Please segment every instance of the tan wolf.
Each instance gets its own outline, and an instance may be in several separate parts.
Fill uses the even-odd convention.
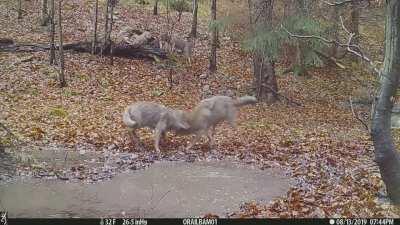
[[[171,52],[172,52],[176,49],[182,52],[184,56],[187,60],[190,66],[190,64],[191,64],[194,46],[194,41],[193,39],[185,40],[175,35],[162,34],[160,37],[160,47],[166,49],[167,49]]]
[[[154,140],[155,144],[155,148],[157,152],[160,152],[159,144],[161,136],[164,136],[167,131],[178,131],[184,129],[188,129],[189,125],[185,121],[184,116],[184,112],[180,110],[174,110],[167,107],[163,105],[151,102],[138,102],[128,106],[125,110],[123,114],[123,123],[127,126],[131,136],[136,145],[140,149],[142,149],[141,143],[139,138],[136,133],[136,130],[140,128],[147,127],[155,130]]]
[[[226,121],[234,128],[236,117],[238,107],[258,102],[256,98],[252,96],[244,96],[236,99],[226,96],[216,96],[203,100],[191,111],[187,111],[171,109],[160,104],[149,102],[141,102],[135,103],[127,107],[123,114],[123,122],[129,128],[132,138],[140,149],[140,138],[135,133],[136,129],[147,127],[154,129],[155,133],[154,138],[156,152],[160,152],[159,143],[161,138],[167,131],[172,131],[179,135],[184,135],[195,134],[195,137],[186,148],[188,150],[200,139],[202,135],[207,135],[209,140],[210,146],[214,145],[213,135],[215,131],[215,127],[221,122]]]
[[[185,112],[185,119],[190,128],[181,130],[181,132],[195,134],[195,137],[186,148],[188,150],[200,139],[202,135],[207,135],[209,142],[210,146],[214,145],[214,141],[213,136],[215,132],[215,128],[220,122],[227,121],[233,128],[237,127],[235,122],[237,114],[237,109],[242,106],[256,103],[257,99],[252,96],[244,96],[236,99],[226,96],[214,96],[203,100],[190,112]]]

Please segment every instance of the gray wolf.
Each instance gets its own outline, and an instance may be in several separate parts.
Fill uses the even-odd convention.
[[[125,110],[123,114],[123,122],[128,128],[131,137],[139,149],[142,149],[141,143],[139,138],[136,133],[136,130],[140,128],[146,127],[154,129],[155,133],[154,138],[156,152],[160,152],[159,144],[161,136],[164,136],[167,131],[177,131],[187,129],[190,127],[185,121],[184,116],[184,112],[180,110],[174,110],[164,106],[160,104],[149,102],[138,102],[128,106]]]
[[[186,112],[185,115],[186,122],[189,124],[189,128],[181,130],[181,133],[190,133],[195,134],[195,137],[187,147],[187,150],[191,148],[201,137],[203,135],[207,135],[209,142],[210,146],[214,145],[214,141],[213,136],[217,125],[224,121],[228,122],[233,129],[237,126],[235,122],[238,108],[249,104],[253,104],[257,102],[256,98],[252,96],[244,96],[236,99],[226,96],[214,96],[203,100],[190,112]]]
[[[176,49],[182,52],[184,56],[187,60],[190,65],[192,60],[191,60],[193,52],[194,46],[194,41],[193,39],[185,40],[174,35],[162,34],[160,37],[160,44],[161,48],[165,48],[165,49],[169,48],[169,51],[172,52]]]
[[[236,127],[235,121],[238,108],[249,104],[253,104],[257,102],[256,98],[252,96],[244,96],[236,99],[226,96],[215,96],[202,100],[192,111],[187,111],[171,109],[160,104],[149,102],[141,102],[135,103],[127,107],[123,114],[123,121],[130,131],[132,138],[140,149],[140,140],[135,131],[140,128],[147,127],[154,129],[154,140],[156,152],[160,152],[159,143],[161,138],[168,131],[172,131],[179,135],[184,135],[195,134],[195,137],[186,148],[188,150],[200,139],[202,135],[207,135],[211,147],[214,143],[213,136],[216,126],[226,120],[233,128]]]

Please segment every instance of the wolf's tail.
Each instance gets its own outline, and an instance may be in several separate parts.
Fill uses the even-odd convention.
[[[129,109],[127,109],[123,114],[123,123],[130,128],[134,128],[137,124],[137,122],[133,120],[132,119],[130,116]]]
[[[245,106],[243,105],[253,104],[257,102],[257,99],[253,96],[244,96],[242,97],[241,97],[235,100],[234,105],[238,107]]]

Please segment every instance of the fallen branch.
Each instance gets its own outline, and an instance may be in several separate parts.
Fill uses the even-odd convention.
[[[126,43],[113,43],[113,50],[111,55],[110,46],[108,46],[103,50],[103,54],[115,56],[119,57],[132,58],[148,58],[156,60],[161,59],[167,58],[166,52],[158,47],[153,47],[151,43],[147,43],[140,46],[133,46]],[[0,52],[32,52],[45,51],[50,50],[50,45],[34,44],[17,44],[13,42],[0,43]],[[70,50],[78,52],[83,52],[92,53],[92,44],[89,40],[84,42],[79,42],[64,44],[63,47],[64,50]],[[95,48],[95,54],[100,54],[100,48]],[[59,48],[59,45],[54,47]]]

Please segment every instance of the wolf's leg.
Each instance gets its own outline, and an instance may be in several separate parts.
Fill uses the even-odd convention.
[[[173,53],[175,48],[175,44],[171,39],[171,46],[170,46],[171,48],[170,52]]]
[[[202,135],[202,132],[197,132],[195,137],[194,137],[190,143],[186,148],[186,150],[190,150],[195,144],[195,143],[199,141]]]
[[[162,152],[161,151],[159,147],[159,145],[161,137],[164,137],[165,139],[165,134],[166,124],[162,119],[157,125],[155,129],[154,142],[155,140],[155,148],[158,153]]]
[[[232,128],[236,128],[236,113],[237,115],[236,109],[232,108],[228,110],[228,114],[227,119],[228,122]]]
[[[144,149],[143,145],[140,141],[140,139],[137,135],[135,131],[136,130],[132,130],[131,132],[130,130],[131,141],[132,139],[134,143],[133,143],[136,147],[138,149],[141,151],[145,150]]]
[[[207,137],[208,135],[209,145],[211,149],[213,146],[215,146],[215,144],[214,137],[213,137],[215,133],[215,126],[213,126],[208,132]]]
[[[163,133],[162,131],[161,137],[161,141],[165,143],[166,139],[167,139],[167,135],[165,131]]]

